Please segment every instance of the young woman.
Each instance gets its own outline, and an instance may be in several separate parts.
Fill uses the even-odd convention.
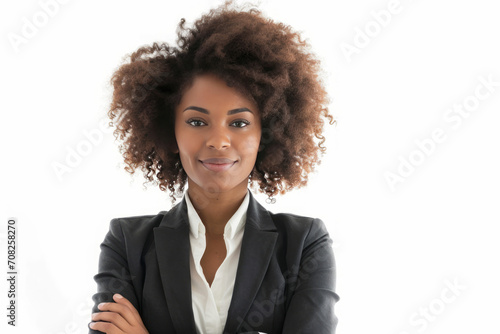
[[[268,211],[256,201],[249,190],[249,186],[268,195],[269,199],[307,183],[307,176],[315,167],[324,148],[322,134],[324,119],[333,120],[327,109],[327,95],[318,76],[319,63],[307,49],[307,45],[290,27],[264,18],[258,10],[233,9],[231,2],[202,16],[190,29],[184,27],[184,19],[179,25],[177,48],[162,44],[141,48],[131,55],[130,62],[121,66],[113,76],[114,94],[109,115],[116,125],[115,135],[124,141],[120,147],[130,174],[140,167],[148,181],[156,183],[174,199],[176,194],[184,194],[182,201],[169,210],[153,215],[113,219],[101,247],[98,273],[94,278],[97,283],[90,333],[307,333],[334,333],[337,322],[333,305],[340,299],[335,291],[335,261],[328,232],[322,220],[291,214],[276,214]]]

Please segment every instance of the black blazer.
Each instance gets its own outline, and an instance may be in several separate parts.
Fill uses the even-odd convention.
[[[288,214],[273,214],[260,205],[250,193],[250,199],[233,293],[223,334],[246,333],[244,332],[331,334],[335,332],[337,321],[334,311],[334,305],[340,298],[335,292],[335,263],[331,240],[322,220]],[[102,302],[112,302],[113,293],[119,293],[129,300],[139,312],[145,326],[151,334],[167,334],[172,333],[187,334],[196,333],[191,298],[189,224],[185,199],[167,212],[163,211],[156,215],[140,216],[111,219],[109,231],[101,245],[98,274],[94,276],[98,288],[93,297],[95,304],[91,312],[99,312],[97,305]],[[89,333],[102,333],[91,329]]]

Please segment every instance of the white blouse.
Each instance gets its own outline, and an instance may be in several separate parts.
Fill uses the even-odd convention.
[[[226,246],[226,257],[218,269],[216,273],[211,286],[208,283],[203,272],[200,262],[206,248],[205,227],[190,200],[187,191],[185,192],[190,228],[190,239],[191,251],[190,264],[192,299],[192,304],[197,333],[200,334],[220,334],[223,332],[227,317],[228,310],[232,297],[238,264],[247,212],[249,201],[249,194],[247,189],[247,193],[241,205],[225,225],[224,234],[224,239]]]

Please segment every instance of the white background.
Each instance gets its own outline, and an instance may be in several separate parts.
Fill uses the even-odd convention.
[[[327,225],[334,243],[337,266],[337,291],[341,298],[335,309],[339,320],[337,334],[498,333],[500,308],[499,230],[500,170],[499,148],[500,140],[500,54],[498,9],[492,0],[456,1],[402,0],[391,5],[389,1],[304,1],[262,0],[260,7],[265,14],[301,32],[323,63],[325,81],[332,100],[330,109],[338,124],[327,128],[327,153],[308,187],[277,198],[277,204],[266,205],[263,196],[256,197],[267,209],[322,218]],[[7,284],[2,278],[0,331],[11,333],[87,333],[101,243],[113,217],[152,214],[171,208],[168,196],[152,185],[143,191],[141,172],[132,178],[125,170],[112,134],[98,125],[106,117],[111,91],[108,81],[126,54],[155,41],[175,42],[175,29],[182,16],[190,23],[221,1],[66,1],[43,23],[43,1],[1,2],[1,81],[1,254],[2,272],[6,272],[6,227],[9,216],[18,218],[18,328],[6,326]],[[84,132],[102,133],[102,138],[77,165],[58,179],[53,164],[65,164],[71,151],[89,142]],[[21,37],[27,21],[40,26],[16,48],[10,40],[15,35]],[[411,160],[405,169],[414,168],[391,187],[385,176],[389,173],[397,174],[403,162]],[[465,103],[471,112],[459,122],[449,110]],[[420,149],[416,142],[428,142],[435,131],[441,131],[441,142]],[[481,82],[480,78],[494,82],[489,91]],[[349,55],[341,50],[350,46],[357,52]],[[390,19],[381,10],[393,9]],[[448,284],[460,286],[450,291]]]

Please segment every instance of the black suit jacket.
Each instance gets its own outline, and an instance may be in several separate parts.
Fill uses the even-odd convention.
[[[233,293],[224,330],[225,334],[243,333],[248,332],[330,334],[335,332],[337,321],[334,311],[334,305],[340,298],[335,292],[335,264],[331,240],[322,220],[288,214],[273,214],[260,205],[250,193],[250,199]],[[113,302],[113,293],[119,293],[129,300],[139,312],[145,326],[151,334],[167,334],[172,333],[187,334],[196,333],[192,307],[189,259],[190,255],[189,224],[185,199],[167,212],[163,211],[156,215],[140,216],[111,219],[109,231],[101,245],[98,274],[94,276],[99,291],[92,297],[95,304],[92,311],[99,312],[97,305],[102,302]],[[102,333],[91,329],[89,333]]]

